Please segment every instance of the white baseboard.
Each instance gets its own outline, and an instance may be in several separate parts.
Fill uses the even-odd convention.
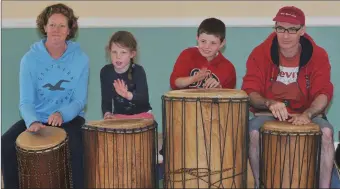
[[[94,17],[92,18],[79,18],[79,28],[98,28],[121,27],[197,27],[203,19],[207,17],[177,18],[154,18],[156,17],[150,18],[100,18]],[[271,17],[216,17],[223,21],[226,25],[226,27],[262,27],[273,26],[274,22],[273,22]],[[2,28],[36,28],[36,18],[20,18],[10,19],[2,18]],[[319,27],[326,26],[340,26],[340,17],[306,17],[306,25],[309,26]]]

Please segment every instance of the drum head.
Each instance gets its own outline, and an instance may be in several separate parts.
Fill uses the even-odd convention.
[[[167,92],[164,96],[167,97],[176,97],[195,98],[236,98],[234,99],[243,98],[247,98],[248,96],[246,92],[242,90],[230,89],[220,89],[212,88],[210,89],[189,89],[175,90]]]
[[[65,131],[61,128],[57,127],[48,126],[44,128],[35,133],[27,131],[24,132],[20,134],[16,140],[16,145],[21,148],[27,150],[42,150],[54,147],[61,143],[65,140],[66,136],[67,136]]]
[[[320,128],[317,124],[313,123],[311,123],[304,125],[293,125],[292,123],[284,121],[266,121],[263,126],[262,129],[262,130],[267,131],[271,131],[276,132],[274,131],[281,132],[300,133],[309,133],[311,132],[316,133],[321,132]]]
[[[147,127],[153,124],[155,120],[151,119],[111,119],[109,120],[105,120],[91,121],[86,123],[85,125],[93,127],[109,129],[137,129]]]

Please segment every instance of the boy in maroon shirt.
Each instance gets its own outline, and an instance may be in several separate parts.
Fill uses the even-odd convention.
[[[172,89],[197,88],[235,88],[236,82],[236,72],[233,64],[223,56],[220,50],[225,46],[225,37],[226,29],[225,25],[221,20],[214,18],[209,18],[202,21],[202,22],[198,28],[197,35],[197,40],[198,46],[194,47],[190,47],[182,51],[175,64],[170,79],[170,85]]]

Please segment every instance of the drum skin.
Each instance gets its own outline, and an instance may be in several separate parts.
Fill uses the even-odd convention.
[[[164,177],[164,188],[245,188],[247,181],[247,161],[248,113],[248,97],[244,91],[228,89],[185,89],[167,92],[163,97],[163,126],[164,162],[165,166]]]
[[[108,120],[90,121],[83,126],[83,135],[85,154],[84,158],[85,160],[85,187],[90,188],[155,188],[157,178],[155,173],[156,159],[156,150],[155,145],[156,135],[155,130],[157,126],[153,120],[149,119],[114,119],[112,120]]]
[[[261,127],[260,136],[260,182],[264,188],[318,188],[319,179],[321,143],[321,136],[322,134],[319,126],[313,123],[305,125],[294,125],[288,122],[272,121],[268,121]]]
[[[19,173],[19,182],[20,188],[72,188],[72,178],[70,162],[70,155],[68,145],[68,137],[66,133],[63,129],[56,127],[48,126],[35,133],[25,131],[19,135],[16,141],[16,146],[18,163]]]

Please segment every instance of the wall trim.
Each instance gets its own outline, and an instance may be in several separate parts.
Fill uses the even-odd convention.
[[[178,18],[174,17],[164,18],[112,18],[87,17],[89,18],[79,18],[79,27],[84,28],[98,28],[121,27],[197,27],[202,20],[207,17]],[[218,17],[224,21],[227,27],[263,27],[272,26],[273,22],[271,17]],[[2,18],[2,28],[36,28],[35,18]],[[319,27],[326,26],[340,26],[340,15],[335,17],[307,17],[306,21],[306,25],[309,26]]]

